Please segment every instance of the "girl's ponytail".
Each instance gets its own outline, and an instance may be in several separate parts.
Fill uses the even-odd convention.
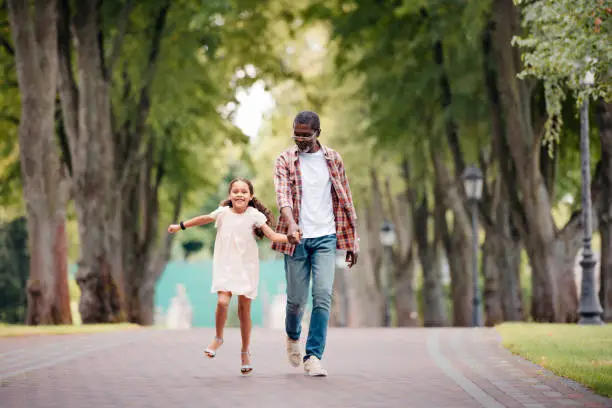
[[[253,207],[265,215],[267,220],[265,223],[273,229],[275,228],[275,220],[273,215],[271,211],[260,201],[255,197],[254,197],[249,201],[248,205]],[[264,234],[261,228],[257,227],[253,229],[255,234],[260,239],[264,237]]]

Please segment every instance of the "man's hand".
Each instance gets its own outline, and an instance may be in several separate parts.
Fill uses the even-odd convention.
[[[346,262],[349,269],[357,263],[358,255],[356,252],[351,251],[347,251],[346,254]]]
[[[287,239],[290,244],[295,245],[299,244],[300,242],[301,232],[299,229],[293,234],[287,234]]]
[[[298,225],[294,222],[289,224],[289,226],[287,236],[289,243],[296,245],[300,243],[301,239],[301,230]]]

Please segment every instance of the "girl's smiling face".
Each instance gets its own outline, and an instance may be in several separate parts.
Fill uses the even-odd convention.
[[[232,207],[240,212],[244,211],[248,206],[249,202],[253,197],[249,185],[243,181],[237,180],[231,185],[229,193],[229,197],[232,204]]]

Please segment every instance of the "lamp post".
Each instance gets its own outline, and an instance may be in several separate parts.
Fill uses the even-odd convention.
[[[383,276],[384,280],[385,302],[385,327],[389,327],[391,325],[390,302],[391,304],[390,295],[390,279],[392,260],[392,248],[396,240],[396,236],[393,224],[386,220],[381,224],[380,235],[380,241],[383,247],[384,253],[384,263],[385,267]]]
[[[585,97],[580,112],[581,129],[580,136],[581,169],[582,187],[582,210],[584,230],[582,258],[580,264],[582,268],[581,293],[579,308],[579,324],[588,325],[599,325],[603,324],[601,318],[602,310],[599,298],[596,293],[595,288],[595,271],[596,261],[593,255],[591,243],[592,237],[592,208],[591,195],[589,131],[588,111],[589,109],[589,98]],[[580,84],[585,87],[591,87],[594,83],[594,74],[590,71],[588,71]]]
[[[477,224],[477,219],[478,203],[482,196],[483,184],[483,176],[481,170],[473,166],[465,169],[462,177],[466,194],[471,210],[472,236],[473,241],[472,284],[473,288],[472,305],[472,327],[478,327],[482,326],[480,306],[480,298],[478,282],[478,247]]]
[[[340,327],[348,327],[349,305],[349,297],[347,284],[347,280],[345,275],[347,270],[346,257],[346,253],[343,251],[337,251],[336,259],[335,261],[337,270],[336,275],[336,279],[340,278],[339,279],[339,284],[340,290],[342,294],[342,303],[340,317],[341,322],[340,323]]]

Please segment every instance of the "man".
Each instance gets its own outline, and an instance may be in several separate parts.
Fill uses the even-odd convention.
[[[319,143],[318,138],[321,132],[319,116],[312,111],[302,111],[295,117],[293,125],[293,139],[296,145],[282,152],[276,160],[274,179],[277,205],[281,214],[276,232],[292,235],[299,233],[300,240],[295,245],[288,243],[274,243],[272,248],[284,254],[285,269],[287,285],[286,325],[288,358],[291,365],[297,368],[303,361],[305,373],[312,376],[326,376],[328,372],[320,365],[325,346],[331,304],[335,267],[336,249],[345,250],[347,266],[351,267],[357,262],[358,240],[356,233],[356,214],[342,159],[337,152]],[[312,276],[312,311],[304,356],[302,357],[299,341],[303,314],[308,298],[308,289]]]

